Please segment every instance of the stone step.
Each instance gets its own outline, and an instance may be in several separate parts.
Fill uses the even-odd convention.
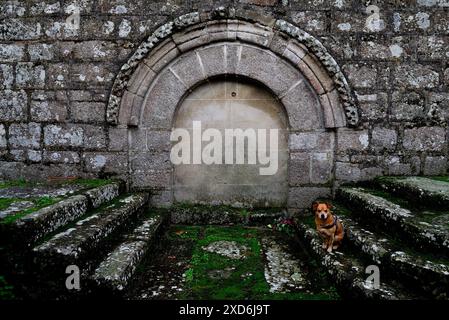
[[[304,218],[296,218],[297,233],[301,242],[306,244],[315,257],[319,260],[322,266],[327,272],[336,284],[336,286],[349,295],[349,298],[356,299],[389,300],[405,300],[417,298],[416,296],[407,292],[399,283],[393,283],[384,279],[380,283],[379,288],[371,287],[370,283],[366,282],[369,275],[365,271],[369,264],[365,263],[362,258],[348,252],[339,250],[329,253],[322,248],[322,240],[317,234],[316,230],[303,221]]]
[[[79,221],[73,226],[62,232],[55,235],[48,240],[37,246],[33,250],[36,257],[35,262],[42,268],[58,266],[62,265],[66,266],[74,264],[80,267],[89,267],[91,263],[98,259],[101,248],[107,243],[109,239],[134,221],[143,210],[148,201],[148,194],[144,193],[138,193],[129,195],[114,200],[111,204],[100,208],[90,216],[84,219]]]
[[[406,198],[411,201],[428,207],[440,209],[449,207],[449,182],[441,181],[424,177],[413,176],[411,177],[382,177],[375,179],[375,184],[384,190],[395,195]]]
[[[94,272],[92,278],[98,287],[111,291],[114,294],[121,292],[125,289],[133,276],[137,267],[147,255],[155,240],[159,233],[165,218],[161,215],[154,215],[145,219],[133,231],[125,236],[123,242],[114,249],[100,264]]]
[[[426,212],[414,212],[388,200],[383,197],[376,195],[370,193],[370,190],[363,188],[340,188],[337,192],[337,198],[345,204],[354,214],[357,219],[366,219],[370,221],[380,222],[387,231],[396,234],[414,246],[419,249],[425,249],[449,256],[449,236],[447,222],[449,214],[445,213],[439,213],[437,217],[441,220],[439,224],[429,223],[427,217]]]
[[[344,226],[346,239],[358,250],[362,252],[374,262],[379,265],[381,272],[385,267],[389,273],[394,274],[408,283],[413,284],[414,287],[421,289],[433,298],[446,299],[449,297],[449,260],[421,253],[397,243],[389,236],[383,233],[373,232],[364,228],[347,214],[345,209],[341,206],[334,203],[334,213],[338,215]]]
[[[210,205],[186,205],[178,204],[167,210],[170,214],[170,221],[172,224],[189,225],[217,225],[240,224],[253,226],[266,225],[270,223],[275,219],[287,216],[287,211],[282,208],[260,208],[256,209],[229,207],[230,206]]]
[[[119,196],[123,189],[123,182],[112,182],[112,183],[85,191],[78,195],[71,196],[61,201],[20,218],[13,222],[4,226],[4,231],[8,236],[9,241],[24,246],[29,247],[58,229],[76,220],[86,214],[89,210],[97,208],[103,204],[106,203]]]

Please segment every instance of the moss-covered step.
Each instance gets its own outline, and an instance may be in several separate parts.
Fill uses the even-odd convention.
[[[440,177],[441,178],[423,177],[413,176],[411,177],[380,177],[375,180],[375,184],[384,190],[396,195],[406,198],[417,203],[424,204],[429,207],[437,208],[438,209],[442,207],[447,208],[449,207],[449,179]]]
[[[319,300],[340,299],[335,286],[317,266],[317,261],[305,250],[285,234],[275,230],[260,227],[236,226],[199,226],[171,225],[162,239],[151,252],[151,258],[140,264],[125,294],[125,298],[131,300],[152,299],[236,300],[263,300],[267,299],[296,300]]]
[[[443,259],[419,252],[407,247],[393,239],[388,235],[384,233],[380,233],[376,230],[367,230],[351,217],[347,210],[343,206],[334,203],[334,212],[342,222],[345,228],[346,234],[346,238],[358,251],[362,252],[377,264],[378,264],[382,272],[384,268],[396,277],[403,279],[418,289],[422,289],[426,293],[432,298],[445,299],[449,299],[449,259]]]
[[[79,221],[73,226],[64,231],[57,234],[37,246],[33,250],[38,266],[44,269],[75,264],[81,268],[84,265],[88,266],[98,258],[102,248],[107,243],[109,238],[116,234],[126,226],[133,222],[143,210],[148,200],[148,194],[144,193],[136,193],[116,199],[109,205],[100,208],[90,216]]]
[[[28,213],[25,211],[15,213],[13,216],[8,216],[0,221],[0,227],[4,236],[3,239],[17,246],[31,246],[41,239],[58,229],[86,214],[90,209],[95,209],[104,204],[119,196],[123,189],[123,182],[112,182],[101,186],[83,191],[79,194],[74,195],[33,212]]]
[[[135,272],[137,267],[147,254],[159,232],[164,220],[164,216],[156,214],[146,218],[131,232],[124,237],[124,241],[119,244],[100,264],[94,272],[92,278],[98,287],[104,290],[109,290],[114,296],[121,293],[125,289]]]
[[[417,298],[416,296],[407,292],[400,284],[381,281],[379,288],[371,287],[366,280],[368,276],[365,272],[369,263],[364,261],[362,257],[357,256],[350,252],[340,250],[329,253],[322,248],[322,240],[317,234],[316,230],[311,225],[313,223],[308,223],[302,218],[295,219],[297,229],[297,233],[301,241],[306,244],[311,251],[320,262],[322,266],[334,280],[337,286],[348,298],[383,300],[404,300]]]
[[[366,219],[383,225],[387,231],[398,234],[405,240],[419,249],[425,249],[449,256],[449,235],[447,227],[447,213],[440,213],[440,223],[430,224],[425,215],[414,212],[381,196],[372,194],[369,189],[361,188],[351,188],[345,187],[337,190],[337,198],[343,203],[360,219]]]
[[[184,203],[178,203],[166,210],[170,213],[170,221],[172,224],[189,225],[226,225],[233,224],[256,225],[265,225],[273,221],[273,219],[288,215],[287,212],[284,208],[256,208],[252,209],[248,208],[240,208],[222,205],[207,205]]]

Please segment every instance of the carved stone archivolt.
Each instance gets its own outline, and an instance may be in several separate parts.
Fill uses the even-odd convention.
[[[321,119],[324,128],[335,128],[347,126],[357,126],[359,122],[359,114],[356,102],[346,79],[337,63],[322,44],[317,39],[290,23],[264,16],[247,15],[237,14],[233,9],[219,8],[209,12],[195,12],[184,15],[160,27],[141,44],[130,59],[122,67],[114,82],[107,108],[107,119],[110,124],[131,125],[148,125],[148,112],[155,112],[154,108],[148,109],[150,92],[154,93],[150,100],[166,106],[173,112],[183,95],[195,86],[211,77],[234,75],[253,79],[265,85],[281,100],[286,107],[292,129],[304,129],[295,127],[302,120],[297,116],[304,110],[295,111],[294,106],[304,101],[304,96],[299,93],[300,88],[306,93],[308,102],[316,100],[321,109]],[[159,118],[174,115],[156,111],[153,117]],[[148,111],[145,116],[143,109]]]

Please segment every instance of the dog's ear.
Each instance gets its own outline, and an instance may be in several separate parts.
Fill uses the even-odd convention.
[[[314,201],[312,204],[312,211],[315,212],[319,204],[317,201]]]
[[[333,205],[331,203],[327,202],[326,203],[326,204],[328,208],[328,209],[332,209],[333,207]]]

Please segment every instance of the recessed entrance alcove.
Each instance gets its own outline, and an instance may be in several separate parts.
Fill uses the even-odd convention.
[[[205,148],[211,141],[220,145],[221,162],[194,164],[180,164],[174,166],[174,199],[178,202],[198,202],[265,207],[270,206],[285,207],[287,203],[288,189],[287,165],[288,161],[288,121],[282,105],[268,90],[259,84],[226,79],[213,81],[199,86],[183,100],[176,114],[174,128],[186,128],[193,138],[193,121],[201,125],[202,133],[215,128],[220,134],[217,141],[212,141],[214,137],[202,142],[202,152],[207,152]],[[238,133],[241,128],[240,142],[244,148],[239,162],[238,156],[238,138],[225,142],[225,131]],[[264,152],[268,159],[272,159],[269,164],[262,165],[258,156],[260,152]],[[270,165],[272,170],[261,175],[261,168],[268,168]],[[271,139],[276,139],[276,145],[270,145]],[[193,153],[193,147],[191,142],[190,152]],[[226,157],[230,158],[227,162]]]
[[[201,20],[198,15],[192,14],[160,28],[141,45],[116,78],[109,101],[107,113],[108,123],[128,132],[129,177],[131,189],[151,190],[153,206],[168,206],[177,202],[223,203],[246,206],[286,206],[290,208],[307,208],[316,197],[331,196],[335,177],[335,149],[337,129],[358,124],[358,112],[346,80],[339,67],[319,41],[291,24],[279,20],[274,27],[242,20]],[[277,172],[272,175],[261,175],[259,170],[266,166],[257,159],[256,165],[248,162],[249,151],[256,151],[260,147],[245,143],[245,163],[218,163],[173,164],[170,158],[171,149],[176,143],[169,140],[176,127],[192,130],[194,121],[201,121],[202,130],[214,128],[222,132],[226,129],[279,129]],[[202,143],[201,150],[208,144],[207,140]],[[222,159],[227,152],[224,145]],[[266,143],[270,135],[266,132]]]

